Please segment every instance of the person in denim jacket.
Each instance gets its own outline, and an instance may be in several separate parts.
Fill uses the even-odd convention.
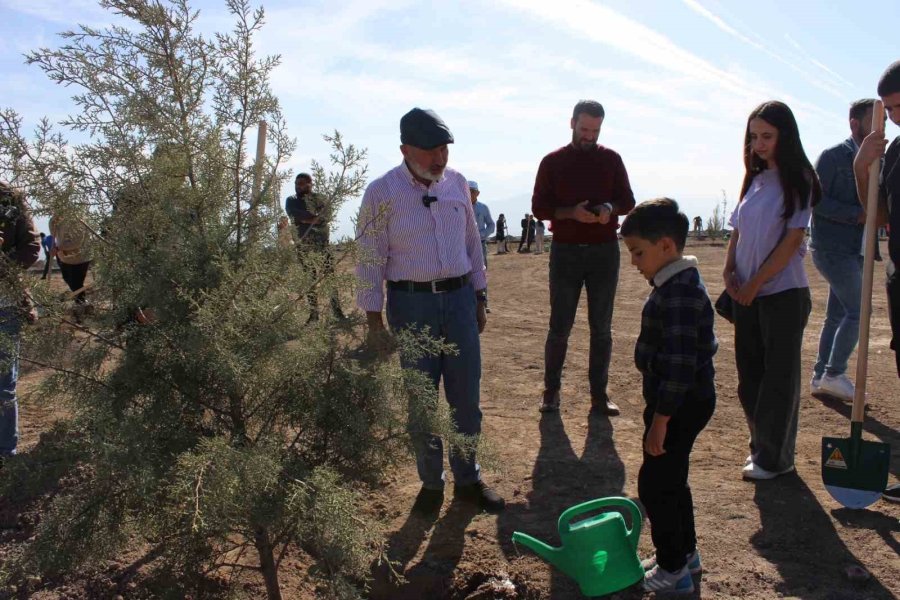
[[[822,200],[813,210],[810,247],[814,264],[829,285],[826,315],[820,335],[818,353],[810,388],[814,396],[830,396],[851,402],[854,395],[854,385],[846,375],[849,358],[857,344],[860,313],[862,274],[862,247],[865,213],[857,198],[853,167],[853,161],[863,140],[872,131],[872,115],[874,99],[864,99],[853,102],[849,111],[850,137],[841,143],[823,151],[815,166],[823,189]]]

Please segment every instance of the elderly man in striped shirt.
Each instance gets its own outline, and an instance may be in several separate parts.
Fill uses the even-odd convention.
[[[448,402],[452,409],[457,431],[468,436],[480,435],[482,414],[479,406],[481,363],[479,335],[486,325],[486,277],[480,238],[471,203],[468,183],[463,175],[447,167],[450,144],[455,140],[446,125],[433,111],[414,108],[400,120],[402,163],[370,183],[363,198],[356,234],[369,258],[357,266],[357,274],[363,283],[356,304],[367,313],[369,346],[381,350],[388,336],[382,317],[386,284],[388,325],[395,331],[412,328],[456,346],[457,353],[425,356],[413,360],[401,358],[404,368],[415,368],[428,375],[436,388],[442,377]],[[423,485],[413,509],[426,514],[437,514],[444,500],[443,440],[429,433],[416,439],[417,469]],[[450,448],[449,461],[453,473],[455,497],[494,512],[504,509],[505,501],[482,482],[476,456]]]

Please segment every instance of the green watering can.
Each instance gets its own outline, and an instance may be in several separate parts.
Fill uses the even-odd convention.
[[[552,547],[532,537],[517,531],[513,533],[512,540],[527,547],[577,582],[583,594],[593,596],[610,594],[626,588],[643,579],[644,572],[637,554],[637,547],[641,531],[642,515],[637,505],[629,499],[622,497],[610,497],[589,501],[570,508],[563,512],[558,521],[558,529],[562,544],[561,548]],[[630,511],[631,529],[627,528],[620,512],[605,512],[577,521],[578,516],[607,507],[624,507]]]

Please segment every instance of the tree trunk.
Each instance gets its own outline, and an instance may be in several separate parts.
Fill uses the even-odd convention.
[[[262,527],[257,530],[255,538],[255,544],[260,560],[261,571],[265,582],[268,600],[282,600],[278,578],[277,567],[275,563],[273,549],[270,540],[268,531]]]

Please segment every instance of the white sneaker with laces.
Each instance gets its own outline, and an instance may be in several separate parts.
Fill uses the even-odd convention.
[[[686,556],[686,564],[690,574],[695,575],[702,573],[702,565],[699,551],[698,549]],[[658,565],[655,553],[652,557],[641,561],[641,566],[645,571],[649,571]]]
[[[818,393],[829,395],[844,401],[852,402],[854,397],[855,389],[854,385],[845,374],[834,376],[826,374],[821,379],[818,386]]]
[[[750,480],[769,480],[794,471],[795,467],[793,465],[781,471],[769,471],[761,467],[752,461],[742,469],[742,478]]]
[[[821,376],[817,376],[814,374],[810,381],[810,394],[814,396],[820,393]]]
[[[643,584],[644,590],[657,593],[678,594],[690,594],[694,592],[694,584],[687,565],[675,573],[668,572],[657,565],[649,571],[645,573]]]

